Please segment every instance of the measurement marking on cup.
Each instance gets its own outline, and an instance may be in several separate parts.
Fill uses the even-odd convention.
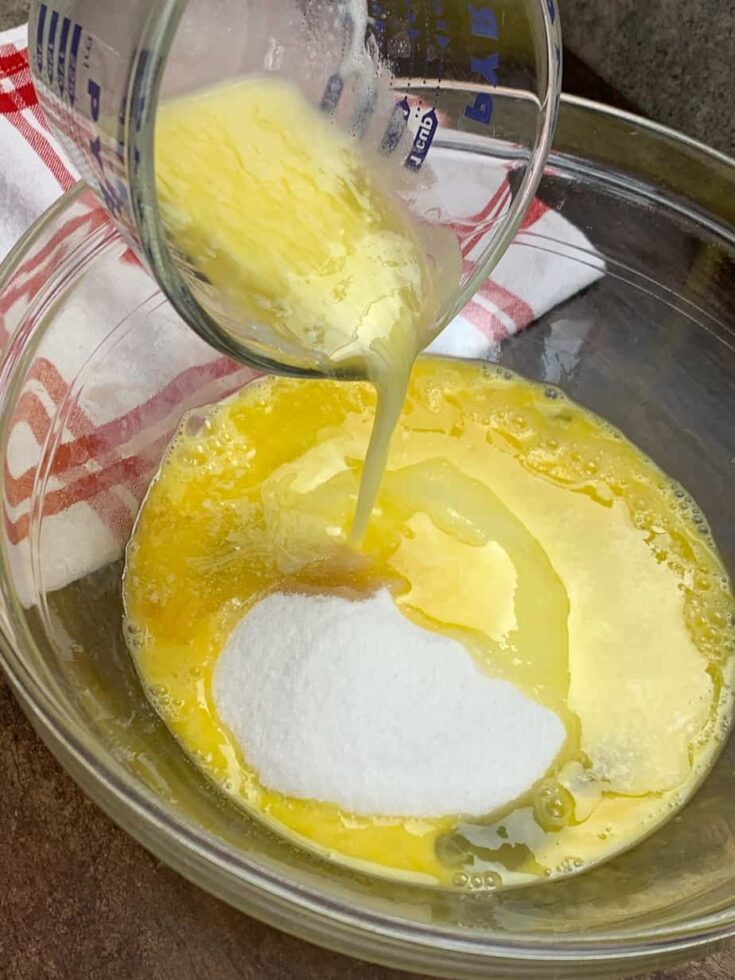
[[[471,67],[472,71],[482,75],[489,84],[496,88],[498,80],[499,55],[496,53],[483,58],[473,56],[471,59]]]
[[[77,65],[82,34],[82,27],[66,16],[62,18],[59,11],[42,2],[38,9],[38,18],[36,26],[35,51],[36,70],[39,76],[45,73],[49,86],[63,102],[65,94],[69,104],[73,109],[76,99],[76,81]],[[89,59],[93,42],[90,35],[85,44],[85,67],[89,67]],[[45,35],[48,18],[48,36]],[[62,25],[59,32],[59,20]]]
[[[498,41],[500,34],[497,16],[491,7],[469,4],[470,30],[472,37]],[[473,121],[487,125],[491,122],[494,110],[494,101],[490,92],[480,92],[475,96],[474,100],[465,107],[464,116]],[[496,87],[498,83],[498,72],[500,64],[500,55],[496,52],[485,56],[472,55],[470,65],[472,72],[481,75],[490,86]]]
[[[69,104],[73,108],[75,104],[76,96],[76,74],[79,49],[81,39],[82,29],[79,24],[75,24],[73,32],[69,62],[67,80],[67,91]]]
[[[407,127],[408,120],[410,115],[410,107],[407,96],[395,104],[380,145],[380,149],[383,154],[389,154],[395,150],[399,143]]]
[[[333,112],[336,108],[341,98],[344,86],[344,80],[340,74],[335,73],[328,80],[320,105],[321,110],[325,112]]]
[[[89,70],[91,63],[91,55],[93,44],[93,39],[91,35],[88,35],[84,47],[83,62],[83,67]]]
[[[433,108],[423,115],[411,150],[404,164],[407,169],[416,171],[420,169],[428,153],[438,128],[438,118],[436,112]]]
[[[36,49],[35,53],[36,59],[36,68],[39,75],[41,75],[44,60],[43,53],[43,41],[47,8],[46,4],[41,4],[39,9],[36,36]]]
[[[481,123],[488,124],[491,120],[493,114],[494,104],[492,96],[488,93],[479,93],[471,105],[466,106],[464,113],[465,117]]]
[[[70,18],[64,16],[63,20],[59,44],[57,70],[57,86],[60,98],[63,98],[66,86],[66,60],[69,35],[71,24]]]
[[[479,7],[471,4],[469,5],[470,25],[470,30],[473,37],[478,37],[487,38],[495,40],[499,40],[499,30],[497,17],[494,11],[489,7]]]
[[[46,66],[48,83],[51,85],[53,81],[53,70],[57,27],[58,29],[59,14],[57,10],[52,10],[50,21],[47,43],[47,62]]]

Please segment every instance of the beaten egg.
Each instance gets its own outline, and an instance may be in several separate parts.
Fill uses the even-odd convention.
[[[691,796],[717,756],[731,720],[735,604],[728,579],[702,514],[685,492],[612,427],[552,389],[488,366],[425,357],[415,368],[360,556],[349,548],[349,538],[377,397],[369,384],[263,378],[230,399],[184,419],[143,505],[127,554],[124,593],[130,647],[148,696],[182,747],[221,791],[276,830],[331,858],[375,871],[451,885],[481,871],[494,885],[518,885],[575,873],[624,851],[657,827]],[[461,641],[483,671],[508,681],[559,716],[567,732],[564,747],[543,779],[503,810],[469,820],[460,813],[435,819],[344,812],[328,800],[289,798],[264,786],[217,712],[212,693],[212,672],[231,632],[252,605],[271,592],[336,592],[356,599],[385,587],[410,621]]]

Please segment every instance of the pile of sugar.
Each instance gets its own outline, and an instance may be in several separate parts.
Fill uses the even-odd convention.
[[[415,625],[402,614],[386,590],[360,602],[333,596],[273,594],[254,605],[234,629],[216,665],[212,691],[220,719],[228,726],[264,786],[293,797],[331,802],[354,814],[435,817],[452,814],[483,815],[518,798],[546,773],[565,740],[565,729],[556,714],[525,696],[513,684],[484,675],[461,643]]]

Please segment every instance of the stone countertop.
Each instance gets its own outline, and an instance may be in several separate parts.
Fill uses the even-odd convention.
[[[0,0],[0,31],[23,23],[27,18],[28,3],[27,0]]]
[[[409,975],[332,954],[283,934],[230,909],[163,866],[109,820],[79,790],[37,738],[0,675],[0,776],[3,788],[0,809],[0,867],[3,873],[0,943],[4,975],[11,980],[98,980],[199,980],[249,980],[319,978],[323,980],[400,980]],[[735,975],[735,951],[708,958],[704,963],[657,975],[649,980],[728,980]],[[567,82],[572,91],[628,107],[623,99],[572,58]],[[0,30],[25,19],[26,4],[17,0],[0,0]]]
[[[558,0],[561,11],[562,29],[566,46],[649,117],[707,143],[735,157],[735,4],[730,0],[576,0]]]

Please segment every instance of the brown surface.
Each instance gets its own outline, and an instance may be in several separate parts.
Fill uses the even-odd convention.
[[[0,978],[11,980],[231,980],[297,980],[401,980],[409,975],[329,953],[261,924],[225,906],[162,865],[110,821],[80,791],[37,738],[9,690],[0,671],[0,872]],[[656,974],[655,980],[730,980],[735,974],[735,950],[678,971]]]

